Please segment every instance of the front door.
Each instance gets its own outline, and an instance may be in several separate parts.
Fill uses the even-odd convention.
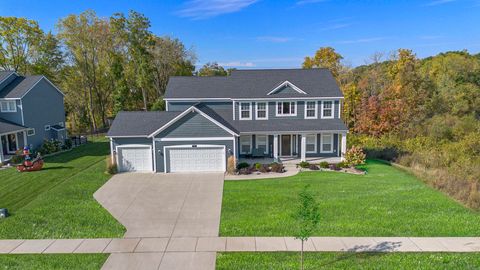
[[[3,155],[7,155],[8,153],[8,149],[7,136],[0,136],[0,137],[2,148]]]
[[[8,134],[7,137],[7,146],[6,148],[8,153],[12,154],[16,152],[17,149],[18,151],[17,138],[16,134]]]
[[[291,135],[281,135],[281,155],[284,156],[291,156]]]

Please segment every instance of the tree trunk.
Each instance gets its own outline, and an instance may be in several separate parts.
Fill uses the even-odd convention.
[[[142,92],[143,100],[144,110],[147,111],[147,100],[146,91],[144,87],[143,86],[141,90]]]

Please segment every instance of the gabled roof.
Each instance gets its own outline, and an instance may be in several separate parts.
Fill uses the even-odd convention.
[[[263,98],[300,98],[317,97],[322,98],[339,97],[343,96],[334,78],[329,69],[276,69],[254,70],[234,70],[230,76],[218,77],[171,77],[167,86],[165,95],[165,99],[217,99],[221,98],[228,99]],[[273,96],[268,94],[274,89],[287,81],[306,94],[300,92],[290,93],[278,93]]]
[[[3,86],[0,90],[0,98],[19,99],[23,98],[33,87],[43,79],[62,95],[64,95],[57,87],[44,76],[40,75],[20,76],[15,73],[11,71],[4,71],[0,73],[0,83],[7,78],[13,74],[17,77],[7,84]],[[1,79],[3,76],[3,80]]]
[[[4,119],[0,118],[0,134],[4,134],[11,133],[24,130],[27,129],[26,127],[19,125]]]
[[[116,116],[107,134],[108,137],[147,137],[154,132],[160,127],[166,124],[170,121],[175,117],[183,112],[175,112],[155,111],[151,112],[139,111],[134,112],[119,112]]]
[[[276,87],[266,95],[271,95],[279,92],[286,88],[290,88],[299,93],[303,94],[307,94],[307,93],[287,80]]]

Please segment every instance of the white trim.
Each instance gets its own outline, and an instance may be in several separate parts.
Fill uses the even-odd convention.
[[[304,118],[307,119],[317,119],[318,117],[318,101],[305,101],[304,104]],[[314,102],[315,104],[314,111],[315,109],[315,115],[312,117],[308,117],[307,114],[307,103],[309,103],[310,102]]]
[[[259,146],[258,141],[258,137],[265,137],[265,149],[264,154],[268,154],[269,152],[268,145],[269,147],[268,140],[268,135],[263,135],[257,134],[259,135],[256,135],[255,143],[255,147],[256,149],[260,148],[257,146]]]
[[[178,138],[156,138],[153,140],[158,141],[206,141],[225,140],[234,140],[234,137],[191,137],[183,138],[185,137]]]
[[[251,135],[243,135],[245,136],[240,136],[239,139],[240,150],[240,154],[251,154],[252,152],[253,136]],[[241,138],[244,137],[249,137],[249,144],[250,148],[249,152],[243,152],[242,149],[242,142]]]
[[[251,98],[171,98],[165,99],[163,100],[174,101],[210,101],[214,102],[229,101],[236,101],[255,100],[278,100],[291,99],[295,100],[314,99],[320,100],[324,99],[328,100],[333,99],[344,99],[343,95],[338,97],[306,97],[278,98],[273,97]]]
[[[255,120],[268,120],[269,116],[268,118],[269,113],[268,102],[256,102],[255,105]],[[266,114],[265,118],[259,118],[258,115],[258,104],[260,103],[264,103],[265,105],[265,110]]]
[[[276,103],[275,110],[275,115],[278,117],[286,117],[297,116],[298,109],[297,105],[297,101],[277,101]],[[286,103],[290,103],[290,107],[291,107],[292,102],[293,103],[295,108],[295,112],[293,115],[292,113],[288,114],[279,114],[278,111],[278,105],[281,104],[282,104],[282,113],[283,111],[283,104],[284,102]],[[290,108],[290,112],[291,112],[291,108]]]
[[[186,115],[191,112],[195,112],[198,113],[212,122],[226,131],[232,135],[234,135],[238,136],[238,134],[229,129],[200,110],[193,106],[192,106],[177,116],[148,136],[146,137],[153,137],[159,134],[159,133],[167,128],[177,121],[184,117]]]
[[[2,84],[4,82],[13,75],[16,75],[18,78],[19,76],[20,75],[15,72],[12,72],[12,73],[1,81],[0,80],[0,84]]]
[[[51,126],[49,125],[45,125],[44,127],[44,131],[49,131],[51,128]]]
[[[317,134],[305,134],[304,136],[306,137],[305,148],[305,152],[308,153],[317,153]],[[314,136],[314,150],[312,151],[308,151],[307,149],[308,141],[308,137],[310,136]]]
[[[116,162],[116,152],[114,150],[114,145],[113,140],[114,139],[110,138],[110,143],[111,159],[112,164],[115,160]],[[118,168],[118,162],[117,164],[117,170]]]
[[[282,88],[286,86],[289,86],[299,93],[304,94],[308,94],[301,89],[292,83],[287,80],[286,81],[282,83],[269,92],[267,95],[270,95],[274,93]]]
[[[344,130],[305,130],[297,131],[299,130],[295,131],[257,131],[241,132],[240,136],[241,135],[260,134],[265,134],[269,135],[276,134],[289,134],[308,133],[318,133],[322,132],[331,133],[348,133],[348,131]]]
[[[239,105],[239,120],[252,120],[252,102],[240,102]],[[244,118],[243,116],[242,118],[242,104],[249,104],[249,117]]]
[[[166,111],[169,111],[168,101],[166,99],[165,101]]]
[[[27,136],[32,137],[30,136],[35,136],[36,133],[35,128],[30,128],[25,131],[27,135]],[[33,131],[33,134],[29,135],[28,133],[29,131]]]
[[[24,112],[23,103],[22,99],[20,99],[21,115],[22,122],[22,126],[25,126],[24,116]]]
[[[278,98],[272,97],[268,97],[264,98],[233,98],[230,100],[239,101],[250,101],[263,100],[271,101],[286,100],[295,100],[299,101],[304,100],[325,100],[340,99],[344,99],[344,97],[290,97],[292,98],[287,97],[283,98],[277,97]]]
[[[24,143],[24,147],[27,147],[28,146],[27,135],[27,131],[23,131],[23,137]]]
[[[320,136],[320,153],[333,153],[334,151],[334,134],[332,133],[321,133]],[[324,135],[330,135],[331,137],[330,144],[331,142],[331,150],[329,151],[323,151],[323,146],[324,142],[323,139]]]
[[[16,113],[17,111],[17,107],[16,100],[7,100],[3,101],[4,100],[0,101],[0,112],[5,113]],[[10,110],[10,106],[13,102],[14,106],[13,107],[14,109],[15,110]],[[6,110],[3,109],[3,104],[6,104]]]
[[[1,133],[0,136],[11,134],[16,133],[22,132],[27,130],[29,128],[25,128],[17,130],[4,133]]]
[[[341,107],[342,103],[339,99],[338,104],[338,117],[340,120],[341,116]]]
[[[50,127],[52,130],[57,131],[62,131],[66,129],[63,127],[59,129],[53,128],[55,127]]]
[[[233,100],[230,98],[164,98],[165,101],[210,101],[217,102]]]
[[[116,154],[116,159],[117,165],[119,170],[122,171],[120,168],[121,166],[119,162],[119,149],[124,148],[148,148],[150,151],[150,171],[153,172],[152,155],[152,147],[151,145],[139,144],[127,144],[123,145],[117,145],[115,148],[117,155]]]
[[[26,91],[20,98],[21,99],[23,99],[37,84],[44,79],[64,97],[65,95],[62,91],[55,86],[49,79],[44,76],[42,76],[39,80]]]
[[[167,172],[167,165],[166,167],[167,161],[167,154],[166,150],[170,148],[223,148],[223,152],[224,152],[222,159],[223,163],[222,168],[224,173],[226,170],[226,154],[227,154],[225,145],[200,145],[190,144],[188,145],[179,145],[165,146],[163,147],[164,161],[164,173],[170,172],[170,170]],[[169,161],[171,161],[170,157],[169,159],[168,157]],[[195,147],[192,146],[196,145],[195,146]]]
[[[146,135],[128,135],[124,136],[104,136],[107,138],[147,138],[150,136]]]
[[[236,102],[232,102],[232,112],[233,120],[236,120],[235,103]]]
[[[156,159],[156,142],[154,136],[152,139],[152,145],[153,161],[153,172],[157,172]]]
[[[325,100],[321,102],[321,118],[324,119],[333,119],[334,117],[334,108],[335,110],[334,106],[335,102],[332,100]],[[331,112],[331,116],[324,116],[324,102],[330,102],[332,103]]]

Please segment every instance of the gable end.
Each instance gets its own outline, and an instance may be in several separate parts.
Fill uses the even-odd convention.
[[[292,89],[297,92],[303,94],[307,94],[307,93],[292,83],[287,80],[276,87],[267,94],[267,95],[271,95],[281,91],[286,88]]]

